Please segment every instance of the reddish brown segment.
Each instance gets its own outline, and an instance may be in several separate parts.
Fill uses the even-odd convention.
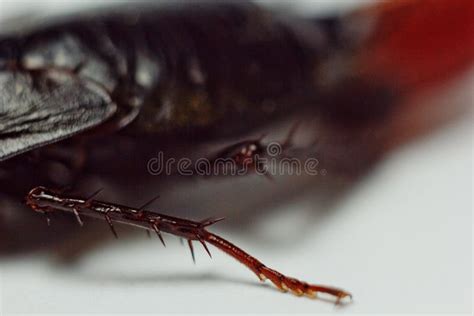
[[[306,295],[310,297],[316,297],[317,293],[325,293],[336,298],[335,304],[339,304],[344,297],[352,301],[352,295],[345,291],[331,287],[310,284],[284,275],[275,270],[269,268],[258,260],[230,242],[215,234],[208,232],[205,228],[223,219],[209,219],[198,222],[143,210],[143,208],[136,209],[116,204],[94,200],[95,194],[86,199],[66,197],[52,190],[42,187],[36,187],[30,191],[26,198],[27,205],[37,212],[46,214],[57,211],[64,211],[74,214],[79,222],[82,223],[81,216],[86,216],[105,219],[116,236],[115,230],[112,225],[113,222],[123,223],[155,231],[163,242],[161,232],[169,233],[187,239],[194,261],[194,253],[192,241],[199,241],[210,256],[206,243],[207,242],[233,257],[253,271],[261,281],[268,279],[279,289],[285,292],[289,290],[294,294],[298,296]]]

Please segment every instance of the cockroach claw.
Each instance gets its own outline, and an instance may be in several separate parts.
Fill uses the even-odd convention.
[[[352,302],[352,295],[349,293],[342,290],[330,287],[316,285],[312,285],[293,278],[288,277],[278,272],[267,267],[262,265],[254,270],[260,271],[257,275],[262,282],[268,279],[281,291],[285,293],[290,292],[297,296],[306,296],[310,298],[317,298],[317,293],[325,293],[332,296],[336,298],[335,304],[340,305],[342,299],[349,297]]]

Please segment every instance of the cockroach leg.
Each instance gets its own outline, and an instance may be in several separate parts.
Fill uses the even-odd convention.
[[[40,186],[31,190],[27,196],[26,203],[35,211],[45,214],[52,212],[59,211],[74,213],[82,213],[82,215],[98,218],[106,220],[115,235],[112,223],[114,221],[143,228],[149,231],[151,227],[157,234],[161,241],[165,246],[161,232],[166,232],[187,240],[194,263],[195,257],[192,241],[199,241],[210,256],[212,256],[206,244],[211,244],[225,253],[231,256],[249,268],[262,281],[269,280],[279,289],[285,292],[289,291],[298,296],[306,296],[315,298],[317,294],[324,293],[334,297],[336,304],[341,304],[346,297],[351,301],[353,295],[343,290],[327,286],[311,284],[284,275],[277,271],[270,268],[240,248],[223,238],[208,231],[207,227],[223,219],[224,218],[208,219],[201,221],[194,221],[153,212],[141,209],[139,210],[125,206],[96,200],[89,198],[85,200],[63,196],[52,190]],[[109,216],[109,211],[114,216]]]
[[[268,143],[264,143],[263,140],[266,134],[263,134],[258,138],[251,139],[242,141],[225,147],[213,156],[215,157],[210,160],[214,163],[220,160],[230,160],[233,162],[235,170],[239,172],[248,171],[252,172],[259,171],[259,174],[264,176],[269,180],[273,182],[274,178],[268,171],[265,160],[260,158],[271,156],[274,156],[284,154],[286,150],[292,147],[294,136],[301,122],[297,120],[290,128],[284,140],[279,143],[272,142]],[[274,152],[274,148],[271,147],[278,145],[277,152]]]

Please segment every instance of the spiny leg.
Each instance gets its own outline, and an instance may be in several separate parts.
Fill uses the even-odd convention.
[[[211,233],[206,230],[207,226],[218,221],[213,219],[197,222],[156,213],[148,212],[141,213],[141,216],[137,216],[137,210],[126,207],[100,201],[90,201],[88,209],[89,213],[83,213],[86,215],[95,216],[90,212],[96,212],[103,215],[103,208],[104,204],[117,209],[113,212],[120,218],[115,218],[105,217],[106,221],[110,224],[115,220],[131,225],[138,226],[148,230],[151,224],[158,233],[162,227],[166,232],[180,236],[188,240],[188,245],[190,249],[193,261],[195,263],[195,256],[192,241],[197,240],[201,242],[208,252],[205,242],[210,243],[222,251],[231,256],[246,266],[258,276],[261,281],[268,279],[279,289],[283,291],[290,291],[298,296],[305,295],[312,297],[319,293],[323,293],[334,296],[336,299],[335,303],[340,304],[344,298],[348,298],[352,300],[351,294],[343,290],[327,286],[311,284],[284,275],[275,270],[269,268],[257,259],[238,247],[221,237]],[[59,195],[55,192],[42,187],[38,187],[31,190],[27,197],[27,204],[34,210],[41,213],[65,210],[65,206],[70,205],[66,211],[81,211],[86,201],[75,198],[70,198]],[[167,225],[159,227],[161,219],[167,219]],[[159,217],[160,221],[156,221]]]

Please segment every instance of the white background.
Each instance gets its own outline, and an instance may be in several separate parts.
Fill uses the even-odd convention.
[[[187,248],[182,247],[176,239],[166,236],[168,247],[164,249],[157,240],[137,239],[114,242],[87,255],[76,265],[66,268],[56,266],[47,256],[29,255],[1,261],[1,312],[43,313],[186,312],[263,312],[304,313],[323,312],[365,313],[470,312],[472,299],[472,116],[463,119],[401,148],[387,158],[337,204],[331,214],[318,221],[306,217],[313,206],[309,196],[279,207],[285,210],[271,220],[259,224],[267,238],[283,242],[270,245],[252,242],[245,234],[245,227],[240,231],[220,231],[217,224],[214,230],[255,255],[270,266],[290,275],[309,281],[340,286],[354,293],[354,303],[343,308],[335,308],[331,304],[280,293],[269,285],[263,286],[246,268],[212,247],[212,260],[197,246],[197,264],[193,265]],[[1,3],[0,10],[2,17],[35,8],[33,3],[28,5]],[[468,95],[462,101],[472,103],[472,91],[462,91]],[[59,12],[63,9],[57,2],[48,6]],[[303,235],[297,228],[306,226]],[[473,85],[472,75],[466,79]]]

